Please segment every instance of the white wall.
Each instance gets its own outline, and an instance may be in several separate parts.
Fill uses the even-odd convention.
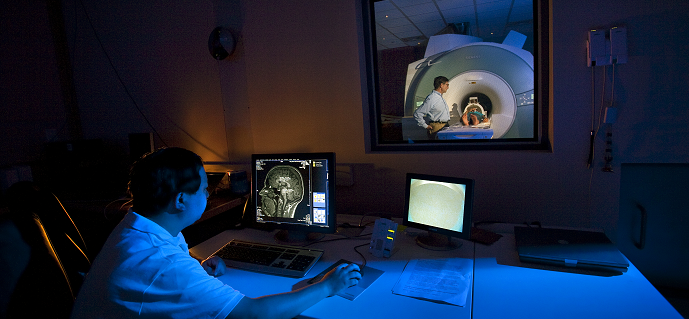
[[[251,152],[335,151],[339,162],[354,166],[354,186],[337,188],[340,212],[402,214],[403,176],[409,172],[467,177],[477,180],[475,220],[538,221],[549,225],[603,227],[614,237],[619,193],[620,162],[688,162],[689,154],[684,138],[687,134],[687,59],[683,57],[688,42],[687,2],[633,0],[595,1],[558,1],[553,4],[553,95],[554,152],[484,151],[402,154],[366,154],[365,147],[357,26],[356,1],[304,0],[175,1],[173,2],[111,1],[105,4],[85,3],[102,40],[131,93],[169,144],[186,147],[200,153],[205,159],[247,163]],[[76,82],[86,137],[100,137],[122,140],[129,132],[149,129],[119,85],[83,18],[79,19],[74,49]],[[613,127],[614,173],[601,173],[604,139],[597,139],[595,167],[589,170],[586,165],[591,117],[591,70],[585,63],[587,30],[606,27],[626,25],[628,29],[629,62],[616,68],[615,89],[619,118]],[[241,34],[238,50],[229,60],[215,62],[207,52],[206,41],[211,30],[218,25],[230,26]],[[66,23],[69,27],[72,7],[65,3]],[[660,111],[659,121],[648,121],[653,111]],[[597,70],[599,85],[602,80],[603,69]],[[76,36],[68,28],[68,39]]]
[[[628,33],[629,62],[616,68],[615,85],[615,103],[619,112],[617,123],[613,125],[614,173],[600,173],[600,161],[604,147],[602,133],[597,141],[597,164],[591,183],[592,207],[590,211],[592,224],[610,229],[614,228],[617,217],[619,194],[620,162],[687,162],[689,158],[689,148],[685,140],[689,132],[686,123],[689,99],[685,93],[689,85],[689,64],[684,54],[689,47],[689,3],[680,1],[577,1],[557,2],[553,4],[554,62],[555,131],[557,144],[568,143],[575,145],[580,158],[585,153],[587,133],[590,126],[591,70],[584,65],[586,30],[626,25]],[[611,69],[608,67],[606,95],[610,93]],[[602,82],[603,71],[597,70],[597,83]],[[598,85],[596,98],[600,104],[601,89]],[[651,116],[655,113],[660,114],[655,119]]]
[[[224,122],[219,63],[211,57],[208,48],[208,37],[216,25],[213,4],[207,1],[82,1],[65,0],[64,5],[66,31],[72,53],[74,73],[85,138],[100,138],[122,144],[126,151],[128,134],[157,131],[155,138],[156,146],[184,146],[202,155],[208,161],[227,161],[227,145]]]
[[[249,102],[254,148],[258,152],[331,150],[337,152],[339,163],[358,163],[361,171],[351,189],[340,188],[340,207],[349,212],[401,212],[404,173],[413,172],[469,177],[477,180],[476,220],[500,220],[518,222],[539,220],[545,224],[601,227],[613,232],[617,216],[620,163],[640,161],[663,162],[685,162],[689,156],[683,138],[686,134],[686,97],[681,93],[687,86],[687,59],[677,59],[688,34],[672,27],[687,28],[687,4],[664,2],[651,4],[646,1],[558,1],[553,5],[554,149],[553,153],[501,151],[485,151],[415,154],[366,154],[364,143],[359,74],[355,3],[347,1],[259,1],[247,6],[244,29]],[[589,29],[622,25],[628,28],[629,62],[616,68],[615,90],[619,111],[618,123],[613,126],[614,173],[602,173],[604,139],[597,138],[595,168],[587,169],[591,117],[591,69],[586,66],[586,36]],[[662,115],[663,124],[646,121],[650,107],[677,112],[676,116]],[[654,87],[663,91],[664,107],[651,101],[659,94]],[[596,72],[600,85],[604,71],[600,67]],[[649,45],[662,46],[653,50]]]
[[[56,138],[68,136],[65,126],[66,117],[64,104],[62,98],[55,52],[55,44],[51,35],[46,1],[31,1],[9,0],[0,2],[0,20],[3,24],[0,28],[0,84],[0,137],[0,165],[30,163],[36,156],[42,144]]]

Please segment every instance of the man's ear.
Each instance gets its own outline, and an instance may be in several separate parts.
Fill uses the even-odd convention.
[[[182,211],[186,209],[186,203],[185,205],[186,199],[181,191],[175,196],[174,202],[175,204],[175,208],[180,211]]]

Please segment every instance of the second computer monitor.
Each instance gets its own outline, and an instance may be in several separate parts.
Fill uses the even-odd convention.
[[[287,154],[252,154],[252,203],[255,209],[254,224],[261,226],[284,230],[276,235],[276,239],[286,242],[296,242],[314,240],[314,234],[329,233],[334,233],[336,229],[335,210],[335,153],[291,153]]]
[[[406,178],[405,211],[405,217],[402,224],[423,230],[427,230],[429,234],[422,234],[417,237],[417,243],[422,247],[435,250],[446,250],[458,248],[461,244],[453,241],[451,237],[470,239],[471,234],[474,185],[474,181],[470,179],[409,173]]]

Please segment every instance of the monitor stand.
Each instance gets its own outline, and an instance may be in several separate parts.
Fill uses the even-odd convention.
[[[279,230],[274,236],[275,240],[280,243],[290,245],[308,244],[320,240],[326,235],[322,233],[317,233],[301,231],[291,230]]]
[[[427,232],[426,234],[418,235],[416,238],[416,243],[420,246],[426,249],[438,251],[446,251],[458,249],[463,244],[460,242],[453,241],[451,237],[446,235],[441,235],[437,233],[431,232]]]

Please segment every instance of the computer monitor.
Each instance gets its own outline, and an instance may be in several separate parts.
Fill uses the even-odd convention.
[[[325,233],[334,233],[336,229],[335,206],[335,153],[292,153],[288,154],[252,154],[252,204],[254,209],[253,224],[260,228],[281,229],[275,237],[278,241],[286,243],[295,243],[313,241],[323,237]]]
[[[474,181],[469,179],[409,173],[406,177],[405,213],[403,221],[404,225],[427,231],[427,233],[417,236],[416,241],[422,247],[433,250],[448,250],[455,249],[461,246],[461,242],[453,241],[451,237],[455,237],[469,240],[471,235]]]

